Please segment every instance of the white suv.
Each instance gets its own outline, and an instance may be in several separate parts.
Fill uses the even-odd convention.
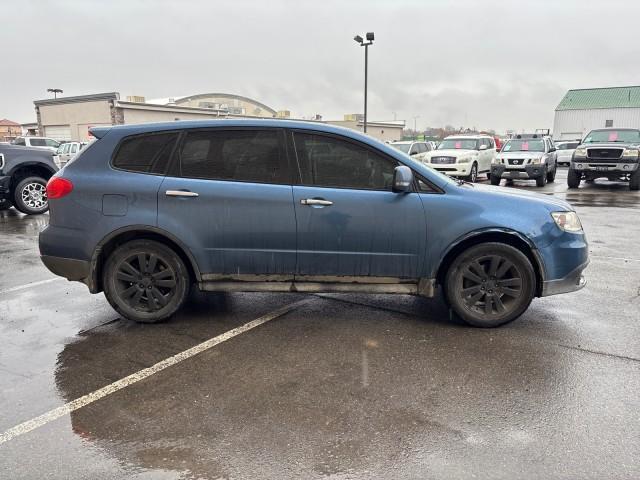
[[[14,139],[11,143],[15,145],[31,147],[36,147],[45,148],[55,153],[60,145],[60,142],[50,138],[45,137],[27,136],[22,136]]]
[[[397,141],[395,142],[390,142],[389,145],[394,148],[403,152],[414,158],[414,159],[422,161],[425,154],[433,150],[434,149],[430,142],[410,141]]]
[[[423,162],[430,165],[435,169],[452,176],[462,177],[471,182],[476,182],[479,173],[485,173],[489,179],[492,162],[496,154],[495,140],[491,136],[485,135],[457,135],[447,137],[440,143],[435,151],[430,152],[424,156]]]

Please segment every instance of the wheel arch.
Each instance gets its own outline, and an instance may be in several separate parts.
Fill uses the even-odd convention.
[[[121,228],[112,232],[101,240],[96,246],[92,255],[89,284],[89,288],[92,293],[97,293],[103,290],[102,281],[102,270],[105,263],[110,254],[119,246],[129,241],[143,239],[156,241],[165,245],[173,250],[180,256],[188,270],[192,281],[197,282],[201,281],[201,274],[195,258],[187,246],[180,240],[173,235],[166,231],[156,227],[145,225],[134,225]]]
[[[452,243],[446,251],[438,267],[436,275],[436,282],[443,286],[446,273],[456,257],[469,248],[482,243],[495,242],[509,245],[521,251],[530,261],[534,269],[536,280],[536,296],[541,296],[543,284],[545,276],[544,265],[538,251],[530,240],[520,233],[513,230],[502,228],[492,228],[471,232]]]
[[[24,162],[17,165],[7,174],[11,179],[10,187],[12,191],[21,180],[30,176],[39,176],[48,181],[54,174],[56,172],[48,166],[41,163],[32,161],[33,162]]]

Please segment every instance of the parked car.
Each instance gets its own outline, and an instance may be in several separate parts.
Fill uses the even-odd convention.
[[[91,130],[96,139],[49,181],[50,224],[39,235],[41,259],[54,274],[85,283],[93,294],[104,290],[107,300],[124,317],[142,322],[157,322],[174,314],[184,302],[192,284],[205,291],[358,292],[409,294],[432,297],[439,286],[454,313],[473,326],[494,327],[515,319],[525,311],[534,297],[574,291],[585,285],[582,273],[588,262],[588,246],[577,215],[569,204],[556,198],[455,181],[394,148],[353,130],[312,122],[234,119],[99,127]]]
[[[613,181],[628,181],[630,190],[638,190],[640,186],[639,152],[640,148],[640,130],[636,129],[605,128],[591,131],[574,151],[568,172],[567,181],[569,188],[578,188],[582,179],[594,181],[593,180],[603,177]]]
[[[22,146],[43,148],[55,153],[60,145],[59,141],[49,138],[45,137],[27,136],[22,136],[16,138],[11,142],[13,145]]]
[[[67,163],[83,148],[87,145],[87,142],[80,142],[73,141],[62,143],[58,148],[54,157],[54,161],[55,161],[59,168],[61,168]]]
[[[48,208],[46,185],[48,180],[58,169],[49,151],[44,149],[11,145],[0,145],[0,210],[9,209],[12,205],[21,212],[27,214],[38,214],[46,212]]]
[[[485,173],[489,177],[492,162],[496,153],[496,147],[493,137],[486,135],[457,135],[447,137],[439,144],[437,150],[425,155],[424,162],[430,164],[434,169],[455,177],[462,177],[471,182],[476,182],[479,173]]]
[[[406,141],[397,141],[395,142],[390,142],[389,145],[394,148],[400,150],[400,151],[418,159],[422,159],[425,153],[434,150],[430,142]]]
[[[511,180],[516,179],[534,179],[537,186],[542,187],[548,182],[554,182],[557,170],[556,149],[550,137],[533,134],[532,136],[518,135],[507,142],[491,166],[490,178],[492,185],[498,185],[503,178]]]
[[[573,155],[575,148],[581,143],[580,139],[575,141],[564,141],[554,142],[557,152],[557,161],[558,165],[570,165],[571,159]]]

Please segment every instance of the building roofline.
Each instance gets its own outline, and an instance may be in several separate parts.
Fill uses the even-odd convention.
[[[251,98],[239,95],[232,94],[226,93],[217,93],[206,93],[198,94],[187,96],[179,97],[175,97],[175,103],[183,102],[191,100],[209,97],[216,97],[234,99],[238,99],[250,102],[255,104],[275,115],[277,111],[270,107],[258,101]]]
[[[640,88],[640,85],[632,85],[628,86],[622,86],[600,87],[587,88],[573,89],[569,89],[568,92],[577,91],[598,90],[602,90],[621,89],[636,88]]]
[[[119,92],[108,92],[106,93],[102,93],[59,98],[49,99],[35,100],[33,104],[37,106],[48,105],[53,105],[73,103],[78,103],[90,101],[113,100],[119,100]]]

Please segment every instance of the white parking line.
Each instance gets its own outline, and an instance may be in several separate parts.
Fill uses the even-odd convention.
[[[311,297],[306,299],[287,305],[238,327],[217,336],[148,367],[95,391],[11,428],[0,435],[0,445],[12,439],[30,432],[85,406],[149,377],[165,369],[197,355],[219,344],[281,316],[313,300]]]
[[[0,290],[0,295],[21,290],[38,286],[56,281],[62,280],[62,278],[54,278],[30,283],[14,287],[9,288],[4,290]]]

